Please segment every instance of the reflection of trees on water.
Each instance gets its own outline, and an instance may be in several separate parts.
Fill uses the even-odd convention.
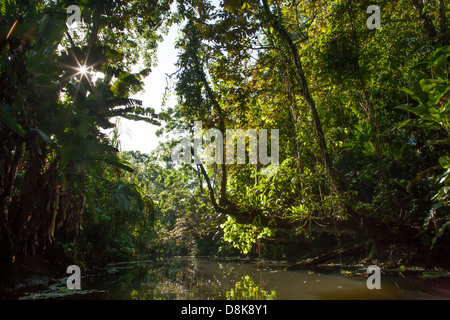
[[[234,288],[232,288],[226,292],[226,296],[228,300],[276,300],[276,292],[273,290],[269,292],[261,288],[260,285],[256,284],[252,278],[248,275],[243,277],[241,281],[237,281]]]
[[[226,300],[276,300],[276,293],[274,290],[268,291],[263,288],[265,284],[263,278],[263,273],[258,268],[259,282],[260,283],[256,283],[254,279],[248,274],[242,275],[239,281],[235,281],[235,286],[226,291]],[[232,265],[228,264],[222,264],[218,263],[221,271],[220,275],[227,277],[239,277],[239,273]]]
[[[259,277],[251,276],[246,269],[236,268],[227,263],[212,263],[206,267],[199,268],[199,263],[197,259],[193,259],[158,261],[154,263],[143,263],[133,266],[133,268],[113,269],[108,287],[109,294],[114,298],[123,299],[149,300],[160,299],[164,300],[183,299],[218,299],[241,300],[267,300],[276,299],[276,292],[265,290],[261,272]]]
[[[432,288],[418,277],[396,278],[384,276],[382,293],[368,290],[364,278],[338,274],[321,274],[308,271],[302,272],[284,272],[265,265],[260,266],[248,263],[232,262],[219,263],[205,258],[175,258],[176,259],[119,263],[82,276],[82,290],[74,292],[67,290],[65,279],[51,285],[45,290],[25,292],[23,299],[66,299],[163,300],[224,299],[237,300],[282,299],[348,299],[411,298],[440,299],[448,297],[448,283],[440,281],[437,287],[443,290],[438,292],[427,292]]]
[[[196,288],[203,285],[206,280],[196,277],[196,271],[198,268],[198,263],[196,259],[188,259],[181,262],[168,260],[153,264],[147,264],[145,279],[140,279],[139,286],[134,286],[127,291],[131,293],[128,298],[139,300],[156,300],[191,299],[197,297]]]

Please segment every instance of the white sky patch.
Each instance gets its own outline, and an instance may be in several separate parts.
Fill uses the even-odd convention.
[[[141,100],[143,107],[150,107],[154,109],[156,113],[160,113],[163,108],[163,100],[166,88],[166,77],[176,71],[175,63],[177,59],[178,52],[175,48],[175,43],[178,36],[179,26],[173,25],[167,35],[159,45],[157,50],[158,64],[157,66],[152,67],[152,71],[144,81],[144,90],[130,98]],[[122,119],[121,124],[129,133],[120,137],[123,152],[124,151],[138,150],[145,153],[149,153],[155,149],[160,141],[164,141],[164,137],[158,138],[155,133],[160,127],[141,121],[134,121],[126,119]],[[173,107],[176,103],[176,97],[171,95],[164,105]]]

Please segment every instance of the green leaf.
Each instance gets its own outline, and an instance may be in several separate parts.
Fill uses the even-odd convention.
[[[134,172],[134,170],[127,161],[118,158],[108,157],[95,157],[90,159],[95,160],[102,161],[104,162],[130,172]]]
[[[405,87],[401,88],[402,90],[408,94],[415,100],[421,104],[421,105],[426,106],[428,102],[428,94],[422,90],[422,89],[419,82],[415,82],[412,87],[414,87],[412,89],[406,88]]]
[[[22,137],[26,136],[25,135],[25,131],[17,121],[3,108],[0,108],[0,122],[2,123]]]
[[[450,139],[440,139],[442,140],[437,140],[429,141],[428,144],[431,145],[450,145]]]
[[[363,153],[364,152],[367,155],[374,155],[376,152],[375,148],[372,142],[370,141],[363,143],[364,149]]]
[[[441,120],[431,113],[429,108],[422,105],[417,106],[415,107],[411,107],[408,105],[401,105],[396,107],[396,108],[404,110],[415,114],[427,120],[434,122],[440,122],[438,121]]]
[[[50,138],[42,131],[39,129],[33,129],[37,131],[44,141],[48,144],[52,144],[52,142]]]
[[[441,130],[442,128],[439,124],[434,122],[428,121],[422,118],[418,118],[414,119],[409,119],[402,122],[397,125],[397,128],[412,127],[416,127],[425,130]]]
[[[439,160],[440,165],[445,169],[449,169],[450,167],[450,158],[447,154],[447,156],[440,157]]]
[[[436,80],[432,79],[423,79],[419,82],[421,87],[424,92],[428,93],[428,97],[427,106],[431,107],[437,104],[440,100],[448,91],[448,86],[446,82],[444,80],[440,79]]]
[[[421,87],[424,92],[433,92],[437,84],[431,79],[423,79],[419,81]]]

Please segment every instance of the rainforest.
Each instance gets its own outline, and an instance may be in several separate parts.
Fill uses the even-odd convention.
[[[146,299],[215,298],[220,299],[333,298],[328,293],[314,296],[292,293],[287,275],[314,277],[323,270],[341,277],[361,277],[365,293],[365,268],[376,264],[386,274],[416,277],[437,290],[440,298],[449,298],[450,238],[450,61],[448,1],[441,0],[379,0],[375,1],[325,0],[92,0],[0,0],[0,299],[17,299],[29,292],[45,291],[66,275],[67,266],[78,265],[84,274],[106,272],[111,283],[158,283],[159,296],[142,285],[119,292],[100,297],[115,299]],[[144,88],[146,80],[166,57],[156,53],[172,27],[176,29],[174,72],[168,70],[157,80],[165,85],[163,97],[153,106],[135,95],[153,95]],[[123,147],[124,127],[143,122],[150,130],[138,137],[156,145],[150,152]],[[202,265],[225,276],[237,271],[221,292],[213,276],[198,277]],[[193,287],[211,288],[192,296],[178,281],[181,277]],[[90,278],[80,282],[94,291],[100,284]],[[59,287],[51,297],[60,298],[68,291]],[[339,288],[349,284],[337,284],[330,278],[330,285]],[[262,281],[262,271],[271,279]]]

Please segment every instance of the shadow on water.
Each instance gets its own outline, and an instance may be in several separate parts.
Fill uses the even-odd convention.
[[[66,278],[53,284],[45,291],[25,294],[21,299],[67,299],[162,300],[192,300],[196,299],[237,300],[273,300],[348,299],[450,299],[450,281],[449,277],[435,281],[426,281],[416,276],[382,276],[381,290],[368,290],[365,277],[336,273],[328,273],[308,271],[286,271],[282,265],[274,263],[259,264],[246,262],[215,261],[207,258],[180,257],[171,259],[128,262],[114,264],[105,269],[88,275],[82,275],[81,289],[74,293],[66,288]]]

